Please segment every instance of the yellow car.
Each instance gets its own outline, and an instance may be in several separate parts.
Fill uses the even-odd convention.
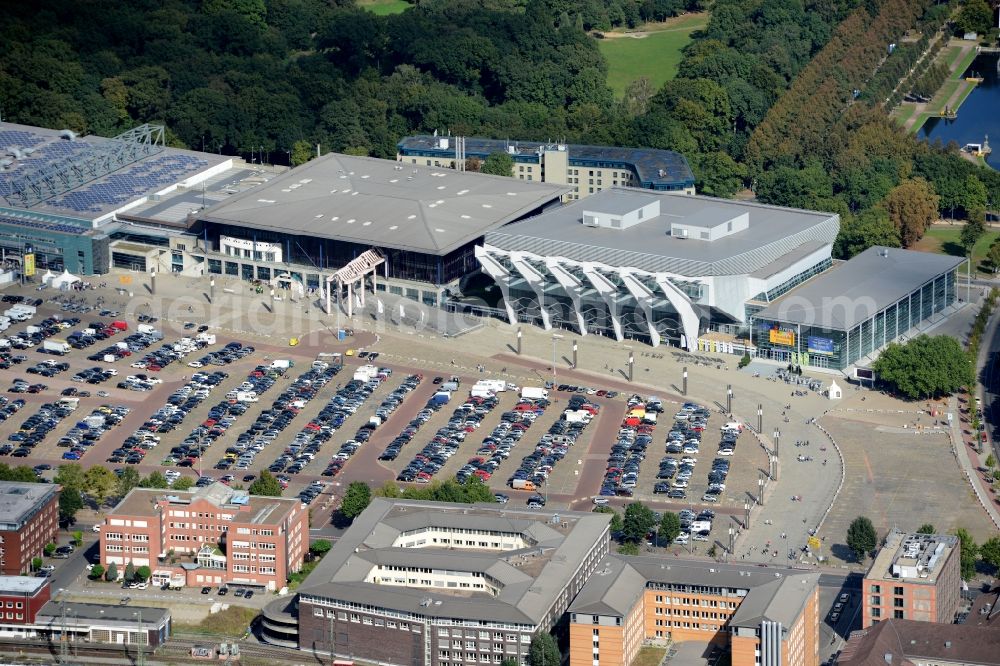
[[[293,347],[298,345],[300,340],[296,337],[294,337],[289,339],[289,346]]]
[[[345,353],[346,356],[354,356],[355,354],[355,350],[353,349],[348,349]]]

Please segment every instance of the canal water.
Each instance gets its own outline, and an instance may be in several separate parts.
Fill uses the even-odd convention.
[[[984,79],[961,105],[956,119],[932,118],[928,119],[920,130],[918,136],[932,141],[938,139],[945,143],[955,141],[960,147],[968,143],[981,143],[988,134],[993,152],[986,160],[993,168],[1000,169],[1000,53],[990,53],[978,55],[966,71],[965,76],[981,75]]]

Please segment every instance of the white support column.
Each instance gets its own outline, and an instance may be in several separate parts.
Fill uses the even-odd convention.
[[[372,282],[373,294],[377,294],[377,267],[374,267],[371,272],[372,278]]]
[[[514,308],[510,298],[509,291],[510,274],[505,267],[488,254],[487,250],[477,245],[474,250],[476,256],[479,261],[482,268],[490,277],[494,279],[496,285],[501,291],[505,308],[507,311],[509,323],[513,324],[518,321],[517,313]]]
[[[674,286],[664,275],[656,275],[656,281],[667,298],[679,314],[685,339],[681,345],[689,351],[693,351],[697,346],[697,342],[699,330],[699,318],[689,297]]]
[[[617,311],[617,305],[614,299],[617,289],[614,285],[592,267],[584,267],[584,273],[601,296],[607,305],[616,339],[620,341],[624,339],[623,330],[620,317]]]
[[[353,283],[348,282],[347,289],[348,287],[347,304],[347,313],[349,318],[353,316],[353,304],[354,300],[353,295]]]
[[[363,309],[365,304],[366,280],[364,274],[360,278],[359,284],[360,296],[360,304]]]
[[[662,341],[659,332],[654,325],[652,311],[652,303],[653,293],[644,285],[636,279],[634,275],[624,271],[618,271],[626,287],[642,308],[647,321],[652,347],[658,347]]]
[[[579,330],[581,335],[586,335],[587,331],[586,324],[583,316],[581,304],[580,293],[582,285],[576,277],[569,273],[554,261],[550,260],[546,262],[546,266],[573,302],[574,308],[574,312],[576,316]]]
[[[532,289],[534,292],[539,303],[539,309],[544,330],[551,330],[552,327],[549,313],[546,308],[544,291],[545,283],[545,278],[520,257],[515,255],[511,255],[511,260],[514,266]]]

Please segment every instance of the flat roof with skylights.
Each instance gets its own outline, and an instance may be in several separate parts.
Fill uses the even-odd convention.
[[[557,203],[568,187],[448,169],[402,165],[394,161],[330,153],[207,209],[199,218],[204,221],[416,252],[443,255],[481,237],[488,231]]]
[[[462,505],[375,498],[301,586],[303,601],[331,599],[432,616],[455,617],[532,625],[541,624],[574,578],[580,576],[586,562],[594,563],[607,552],[609,521],[607,514],[521,510],[483,505]]]

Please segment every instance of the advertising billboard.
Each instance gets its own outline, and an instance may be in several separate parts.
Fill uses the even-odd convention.
[[[769,339],[770,343],[792,347],[795,343],[795,333],[792,331],[783,331],[779,329],[770,329],[769,334]]]
[[[833,342],[831,339],[813,336],[807,336],[807,351],[811,354],[820,354],[831,355],[834,353]]]
[[[23,258],[24,260],[24,273],[25,277],[33,277],[36,273],[36,265],[34,253],[26,253]]]

